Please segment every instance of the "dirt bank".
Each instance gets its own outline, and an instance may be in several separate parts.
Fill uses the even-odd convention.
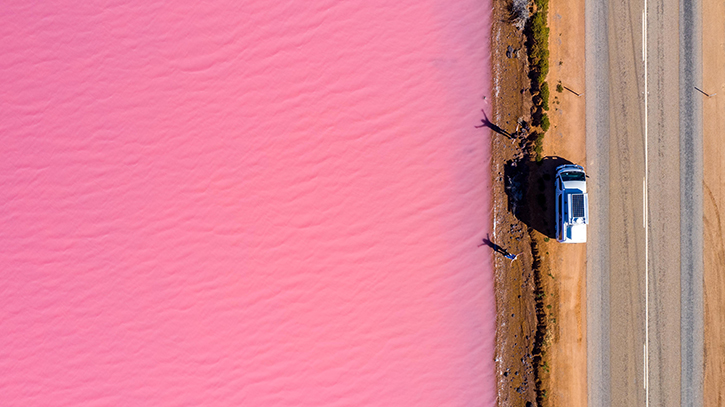
[[[493,88],[488,120],[500,129],[499,133],[485,128],[481,131],[492,131],[492,167],[494,196],[493,231],[491,241],[514,254],[522,253],[516,260],[511,261],[498,254],[495,260],[496,272],[495,278],[497,314],[496,354],[498,406],[525,406],[536,401],[533,350],[536,321],[532,259],[527,226],[517,219],[509,209],[504,176],[506,163],[521,155],[521,141],[506,135],[516,132],[518,118],[528,115],[531,95],[521,90],[528,89],[526,53],[523,34],[509,23],[508,3],[503,0],[494,0],[494,14],[492,32]]]

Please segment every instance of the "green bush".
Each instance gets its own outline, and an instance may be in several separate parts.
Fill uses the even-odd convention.
[[[556,91],[560,93],[563,92],[563,87],[561,83],[558,83],[556,87]]]
[[[549,100],[550,94],[549,89],[548,82],[543,82],[540,88],[540,95],[542,99],[542,106],[544,110],[549,110]]]
[[[533,0],[535,11],[528,24],[526,30],[529,64],[530,68],[529,77],[531,81],[531,88],[535,106],[532,112],[532,124],[541,128],[542,132],[532,134],[534,142],[533,148],[535,155],[536,162],[540,164],[543,162],[543,136],[550,126],[550,122],[548,116],[542,112],[549,109],[549,103],[550,93],[549,86],[546,80],[549,70],[549,55],[548,42],[551,29],[547,26],[548,0]],[[559,84],[556,89],[561,92]]]
[[[544,81],[549,71],[549,59],[548,40],[550,31],[546,23],[547,19],[546,13],[540,11],[535,13],[531,21],[531,32],[530,61],[533,73],[533,79],[537,85],[541,85]]]
[[[548,117],[548,115],[544,114],[541,119],[541,127],[544,132],[548,131],[548,130],[550,127],[550,121]]]
[[[544,133],[538,133],[534,145],[534,151],[536,154],[536,162],[539,163],[543,161],[543,143]]]
[[[538,83],[541,84],[544,82],[549,71],[549,52],[550,51],[546,50],[544,58],[542,58],[540,63],[539,66],[539,70],[538,75],[539,73]]]
[[[548,40],[549,33],[550,31],[547,25],[547,16],[545,12],[538,11],[540,12],[535,13],[532,20],[532,34],[534,35],[534,39],[540,42],[539,40]]]
[[[548,0],[534,0],[534,5],[535,3],[538,12],[541,12],[545,14],[548,12]]]

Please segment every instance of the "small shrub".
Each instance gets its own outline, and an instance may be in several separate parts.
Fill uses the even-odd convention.
[[[534,14],[531,22],[533,38],[537,44],[541,45],[543,49],[548,48],[548,39],[550,31],[547,25],[547,16],[546,12],[539,11]]]
[[[531,81],[532,105],[531,111],[532,125],[541,127],[542,132],[532,132],[529,138],[533,143],[533,151],[535,155],[535,160],[538,165],[543,164],[543,136],[550,126],[549,117],[543,112],[549,110],[550,89],[546,80],[549,70],[549,54],[548,44],[550,32],[547,22],[549,0],[533,0],[533,13],[525,26],[526,44],[528,50],[529,68],[528,75]]]
[[[563,87],[561,83],[558,83],[556,87],[556,91],[560,93],[563,92]]]
[[[539,86],[544,82],[549,70],[549,59],[548,40],[550,31],[547,25],[547,15],[544,7],[539,9],[534,15],[531,20],[530,26],[531,30],[530,35],[530,45],[529,52],[530,62],[532,69],[532,80],[535,85]],[[537,4],[540,2],[537,0]]]
[[[544,132],[546,132],[550,127],[550,122],[548,116],[549,115],[543,114],[541,120],[541,127]]]
[[[538,12],[547,13],[548,11],[548,0],[534,0],[534,4],[536,5],[537,11]]]
[[[545,81],[546,76],[548,75],[549,69],[549,53],[548,49],[544,52],[538,67],[538,83],[541,84]]]
[[[538,133],[536,140],[534,143],[534,151],[536,155],[536,162],[540,164],[543,160],[543,143],[544,133]]]
[[[549,100],[550,94],[549,89],[548,82],[543,82],[540,89],[540,95],[542,99],[542,105],[543,109],[548,111],[549,109]]]

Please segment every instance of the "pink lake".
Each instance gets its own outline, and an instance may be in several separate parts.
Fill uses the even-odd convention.
[[[76,1],[34,2],[7,0],[0,9],[0,406],[495,406],[494,346],[495,312],[491,251],[477,246],[491,227],[490,134],[476,128],[490,87],[491,0],[307,1]]]

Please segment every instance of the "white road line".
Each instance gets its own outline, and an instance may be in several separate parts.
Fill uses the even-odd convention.
[[[643,346],[643,368],[645,380],[643,382],[643,386],[646,392],[647,392],[648,388],[648,347],[646,343]]]
[[[642,13],[642,59],[644,63],[645,61],[645,68],[646,66],[646,5],[645,3],[645,8]],[[646,76],[646,71],[645,74]]]
[[[647,214],[647,209],[646,188],[646,181],[645,177],[643,177],[642,190],[643,188],[642,194],[643,192],[643,228],[645,228],[646,230]]]
[[[647,0],[644,0],[642,16],[642,38],[644,73],[644,149],[645,167],[643,183],[643,204],[644,208],[643,221],[645,232],[645,333],[644,356],[644,372],[645,406],[649,407],[649,359],[648,355],[649,337],[649,290],[648,231],[648,210],[648,139],[648,94],[647,65]]]

